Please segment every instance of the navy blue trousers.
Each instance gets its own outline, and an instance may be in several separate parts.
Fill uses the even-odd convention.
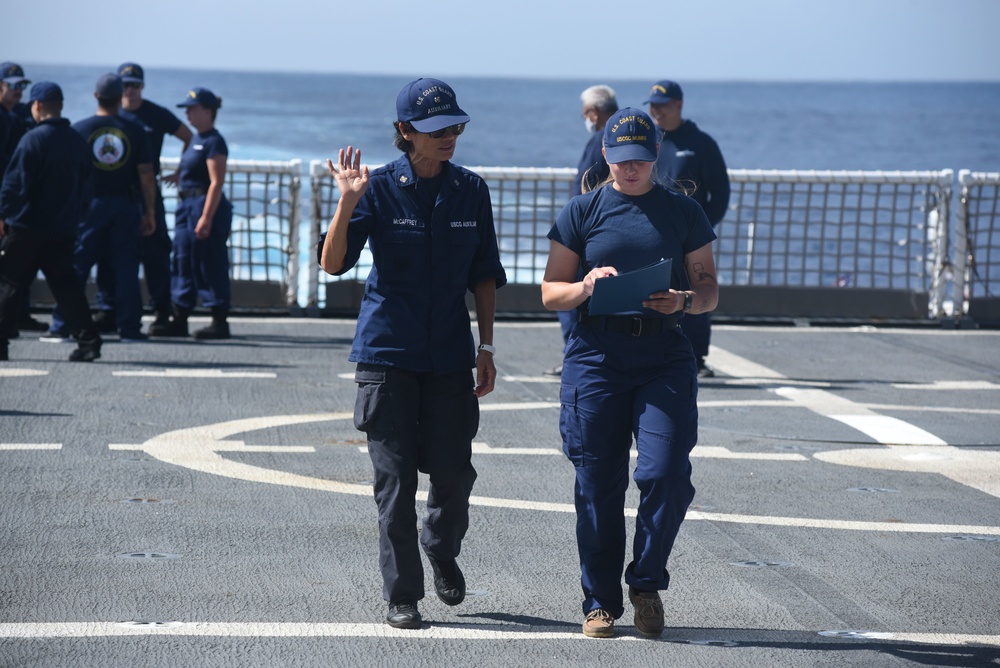
[[[50,290],[64,313],[70,333],[79,340],[90,341],[98,339],[91,317],[83,286],[72,267],[73,254],[76,243],[74,238],[56,238],[16,226],[6,226],[6,233],[0,240],[0,342],[6,342],[11,326],[17,322],[21,294],[28,288],[40,269],[45,276]]]
[[[665,590],[669,584],[667,562],[686,511],[694,496],[689,455],[697,440],[697,369],[689,342],[679,330],[653,336],[633,337],[627,334],[600,332],[582,323],[577,326],[566,352],[562,377],[560,428],[565,452],[576,469],[575,499],[584,614],[601,607],[617,618],[624,614],[622,580],[641,591]],[[633,476],[640,493],[631,561],[625,569],[625,528],[624,508],[633,438],[637,444],[638,456]]]
[[[711,328],[711,312],[699,314],[686,314],[680,321],[682,329],[689,340],[692,346],[695,357],[699,359],[703,359],[708,356],[709,351]]]
[[[96,197],[91,201],[80,228],[73,260],[73,265],[81,285],[85,285],[93,267],[102,260],[106,261],[114,278],[114,299],[118,330],[124,336],[137,335],[141,330],[142,300],[138,277],[141,207],[130,198],[122,196]],[[53,311],[52,328],[54,332],[65,328],[58,305]]]
[[[140,259],[152,308],[157,312],[170,312],[171,308],[171,254],[172,244],[166,225],[164,204],[161,193],[157,189],[156,196],[156,229],[152,235],[141,237],[139,247]],[[114,274],[108,261],[98,261],[97,283],[98,291],[96,301],[98,308],[102,310],[115,310],[114,296],[115,286]]]
[[[199,299],[203,306],[220,308],[228,311],[231,305],[231,292],[228,243],[232,221],[232,208],[226,197],[222,198],[216,211],[208,240],[198,240],[195,235],[195,228],[204,208],[206,196],[202,195],[180,201],[175,212],[175,219],[172,266],[171,299],[179,307],[189,310],[195,307]]]
[[[374,497],[378,508],[379,528],[379,562],[383,580],[383,598],[391,602],[416,602],[424,597],[424,575],[418,545],[416,499],[419,471],[429,475],[427,510],[418,544],[430,555],[439,560],[449,560],[457,557],[469,525],[469,499],[477,474],[471,462],[471,444],[479,426],[479,403],[473,392],[472,372],[444,375],[411,372],[391,367],[358,363],[355,379],[358,387],[354,419],[356,428],[367,433],[368,447],[374,470]]]

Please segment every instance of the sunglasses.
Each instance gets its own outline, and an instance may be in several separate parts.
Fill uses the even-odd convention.
[[[462,123],[454,125],[439,130],[427,133],[432,139],[440,139],[450,132],[452,135],[457,137],[463,133],[465,128],[466,123]]]
[[[21,81],[12,85],[11,88],[18,90],[23,90],[27,89],[29,85],[29,81]]]
[[[137,82],[124,82],[123,87],[127,89],[129,88],[134,89],[140,89],[143,87],[143,83]]]

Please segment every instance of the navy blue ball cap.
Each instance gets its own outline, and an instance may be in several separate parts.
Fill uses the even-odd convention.
[[[128,83],[144,83],[144,72],[142,67],[135,63],[127,62],[120,65],[117,71],[123,82]]]
[[[30,80],[25,78],[24,72],[21,66],[16,63],[10,62],[3,62],[0,66],[0,78],[7,83],[13,85],[23,82],[30,83]]]
[[[31,87],[28,100],[29,104],[36,101],[43,102],[62,102],[64,99],[62,90],[57,84],[47,81],[40,81]]]
[[[608,163],[613,164],[633,160],[648,162],[656,161],[657,155],[657,134],[652,119],[644,112],[635,108],[627,107],[615,113],[607,122],[604,129],[604,142],[605,158]]]
[[[106,99],[108,100],[121,97],[123,93],[123,85],[122,80],[117,74],[109,72],[101,76],[97,81],[95,88],[95,95],[100,99]]]
[[[189,90],[182,102],[176,105],[178,107],[191,107],[199,105],[209,109],[217,109],[221,107],[222,100],[216,96],[213,92],[206,88],[200,87],[196,87]]]
[[[398,95],[396,103],[398,120],[407,122],[419,132],[434,132],[450,126],[469,122],[470,118],[458,105],[454,90],[445,82],[431,78],[421,78],[406,84]]]
[[[669,102],[673,100],[683,100],[683,93],[681,87],[675,82],[668,80],[664,80],[656,83],[650,88],[649,97],[643,104],[647,104],[652,103],[657,104],[661,104]]]

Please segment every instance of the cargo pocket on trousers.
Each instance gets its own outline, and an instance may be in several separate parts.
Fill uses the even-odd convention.
[[[382,412],[383,405],[387,399],[385,389],[385,381],[386,371],[382,369],[363,369],[359,366],[355,374],[355,381],[358,385],[354,414],[354,426],[358,431],[369,432],[376,424]]]
[[[584,460],[581,427],[577,404],[577,390],[575,386],[562,385],[560,389],[560,431],[563,441],[563,450],[568,459],[577,467],[583,466]]]

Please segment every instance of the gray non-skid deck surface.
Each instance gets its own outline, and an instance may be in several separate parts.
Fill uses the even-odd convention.
[[[701,436],[694,460],[697,496],[671,558],[672,587],[664,596],[668,627],[661,640],[642,639],[634,630],[629,606],[612,641],[583,638],[572,504],[573,469],[558,449],[558,383],[540,373],[559,362],[561,343],[556,323],[504,322],[497,327],[499,386],[484,402],[474,461],[479,472],[470,529],[461,558],[471,593],[465,604],[448,609],[431,594],[421,603],[425,629],[403,632],[387,628],[376,559],[376,512],[370,493],[370,463],[350,419],[355,391],[347,356],[355,324],[350,320],[234,319],[231,342],[106,343],[103,359],[92,365],[64,362],[71,347],[26,338],[11,343],[12,361],[0,365],[0,506],[0,666],[813,666],[1000,665],[1000,332],[927,329],[846,329],[715,326],[711,359],[719,376],[701,383]]]

